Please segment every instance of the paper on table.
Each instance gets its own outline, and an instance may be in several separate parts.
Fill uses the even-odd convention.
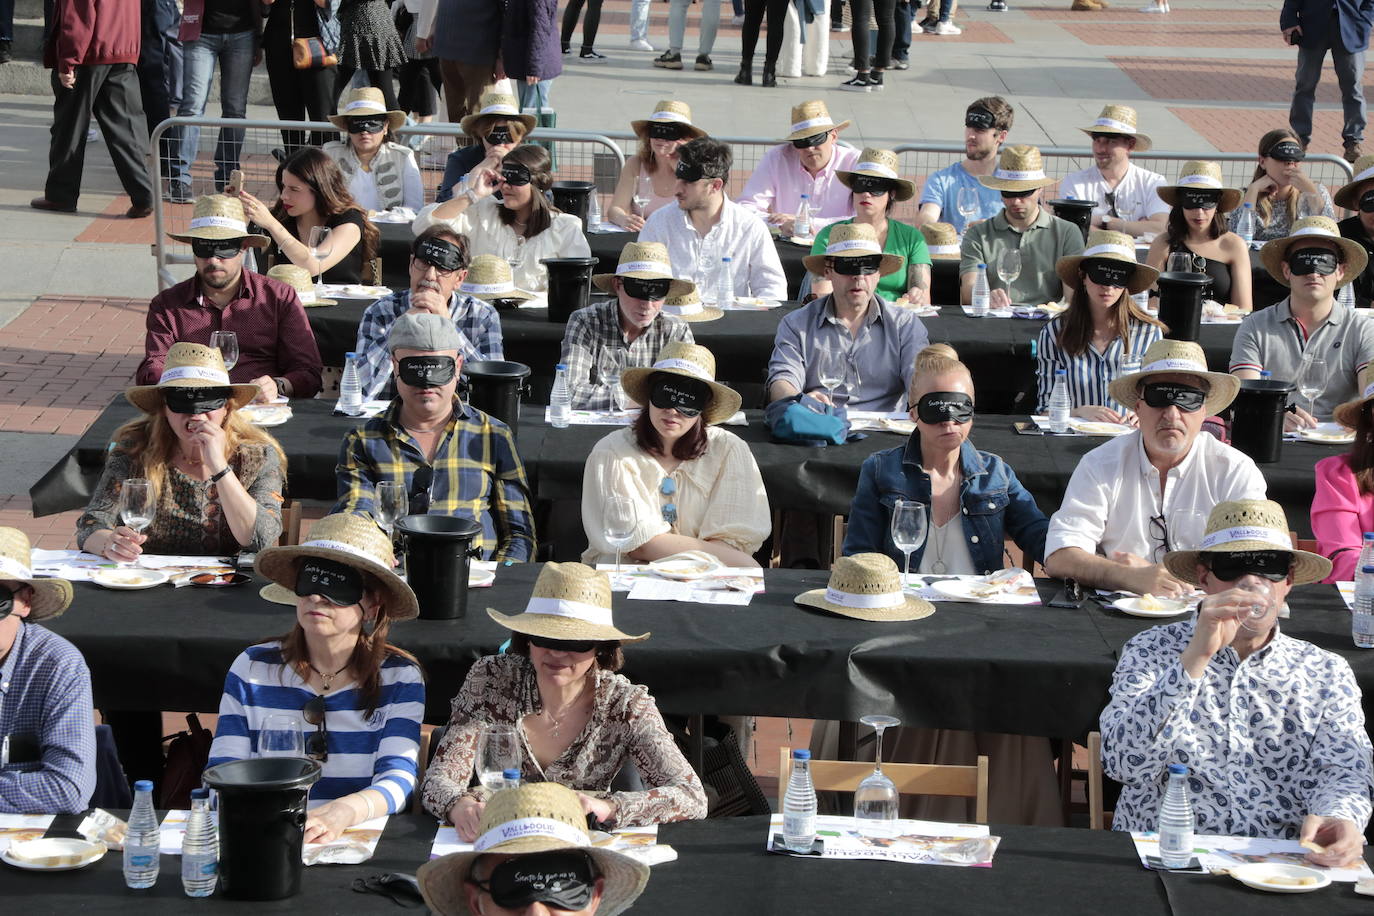
[[[1355,583],[1352,581],[1335,583],[1338,589],[1340,595],[1346,604],[1347,608],[1353,610],[1354,599],[1355,595]]]
[[[570,412],[569,425],[576,426],[582,425],[603,426],[623,426],[631,424],[639,414],[640,408],[636,407],[619,411],[603,410],[574,410]],[[725,421],[724,425],[747,425],[747,419],[742,409]],[[552,423],[551,408],[546,406],[545,423]]]
[[[1306,852],[1296,840],[1194,834],[1194,851],[1202,867],[1211,872],[1232,868],[1242,864],[1266,862],[1278,864],[1299,865],[1323,871],[1334,881],[1354,882],[1363,878],[1374,877],[1374,873],[1364,861],[1346,868],[1326,868],[1306,862]],[[1131,832],[1141,864],[1149,867],[1146,860],[1159,857],[1158,834],[1151,832]]]
[[[375,853],[378,843],[387,823],[388,817],[384,815],[360,823],[348,828],[336,839],[328,843],[313,843],[305,844],[302,851],[302,859],[305,865],[356,864],[368,861]]]
[[[970,593],[967,597],[957,597],[946,592],[936,589],[933,582],[926,582],[927,578],[943,581],[956,581],[970,586],[987,585],[990,577],[973,575],[926,577],[914,575],[906,591],[918,597],[932,602],[949,601],[968,603],[983,603],[1003,605],[1042,605],[1041,600],[1033,578],[1028,570],[1018,570],[1014,579],[1010,579],[994,593],[985,597]]]
[[[596,566],[597,570],[606,572],[610,578],[613,592],[629,592],[636,582],[646,579],[657,581],[669,581],[658,575],[647,565],[623,563],[618,574],[614,563],[601,563]],[[724,578],[747,577],[754,581],[753,594],[765,592],[762,569],[758,567],[721,567],[708,576],[685,584],[694,584],[699,588],[707,583]],[[731,603],[718,601],[704,603]]]
[[[632,600],[677,601],[692,603],[745,606],[749,604],[753,593],[718,587],[702,587],[710,580],[680,581],[668,580],[651,575],[634,579],[627,597]]]
[[[876,838],[860,835],[851,816],[818,815],[816,819],[817,838],[822,841],[823,850],[819,858],[873,859],[914,864],[990,867],[1000,838],[991,836],[988,826],[899,819],[891,837]],[[772,850],[775,837],[782,833],[782,814],[773,814],[770,819],[764,848]],[[800,856],[800,858],[814,858],[818,856]]]
[[[0,851],[7,849],[12,843],[21,842],[42,838],[54,819],[54,814],[0,814]]]
[[[989,309],[980,317],[1004,319],[1010,319],[1016,317],[1011,309]],[[968,304],[962,306],[963,311],[967,316],[974,317],[979,317]]]

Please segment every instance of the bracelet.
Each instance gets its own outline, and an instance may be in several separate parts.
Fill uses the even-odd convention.
[[[374,810],[374,804],[370,795],[367,794],[367,789],[360,793],[360,794],[367,808],[367,813],[366,820],[371,820],[375,817]]]
[[[209,483],[216,483],[231,473],[231,466],[227,465],[225,468],[211,476],[208,480]]]

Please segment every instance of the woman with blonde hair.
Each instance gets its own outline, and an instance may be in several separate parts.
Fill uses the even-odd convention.
[[[131,387],[125,397],[145,414],[119,428],[110,444],[105,466],[88,507],[77,523],[77,542],[82,550],[119,562],[133,562],[143,552],[180,555],[229,555],[260,550],[274,543],[280,534],[286,457],[276,441],[237,412],[259,393],[256,384],[231,384],[218,349],[180,341],[170,348],[159,384]],[[121,490],[128,478],[148,479],[155,506],[149,526],[141,534],[120,523]]]
[[[690,107],[686,103],[675,100],[663,100],[658,103],[653,113],[646,119],[632,121],[631,126],[639,141],[637,151],[625,161],[607,213],[609,221],[632,232],[638,232],[650,214],[664,206],[675,203],[677,151],[681,145],[697,137],[706,136],[706,132],[692,124]],[[636,205],[636,197],[644,202]]]
[[[1286,237],[1292,224],[1301,216],[1324,215],[1335,219],[1333,204],[1326,186],[1313,182],[1302,170],[1301,163],[1307,154],[1297,136],[1289,128],[1277,128],[1266,133],[1258,143],[1258,162],[1250,184],[1245,189],[1242,205],[1232,212],[1230,218],[1231,229],[1236,229],[1245,204],[1249,204],[1255,214],[1254,241],[1266,241]],[[1320,195],[1321,207],[1320,212],[1299,212],[1304,195]]]

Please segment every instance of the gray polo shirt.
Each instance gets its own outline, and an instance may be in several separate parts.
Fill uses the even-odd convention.
[[[1316,328],[1305,329],[1293,316],[1289,299],[1285,298],[1271,307],[1255,312],[1244,319],[1235,336],[1230,359],[1230,371],[1244,370],[1269,371],[1273,378],[1298,383],[1298,374],[1305,354],[1310,353],[1326,362],[1327,384],[1315,401],[1315,416],[1320,420],[1330,420],[1335,407],[1357,396],[1358,372],[1374,358],[1374,320],[1342,303],[1336,302],[1326,320]],[[1295,391],[1289,400],[1307,409],[1307,402]]]
[[[987,263],[990,288],[995,289],[1008,287],[997,275],[998,256],[1008,249],[1020,249],[1022,258],[1021,272],[1009,291],[1012,302],[1018,304],[1039,304],[1060,299],[1063,285],[1054,271],[1058,258],[1081,254],[1085,247],[1081,232],[1076,226],[1050,213],[1045,207],[1041,206],[1037,218],[1022,232],[1012,227],[1007,219],[1005,209],[990,219],[969,228],[962,241],[960,275],[976,271],[978,263]]]

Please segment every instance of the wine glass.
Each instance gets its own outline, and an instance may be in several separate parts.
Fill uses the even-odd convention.
[[[318,263],[329,257],[332,251],[332,230],[326,226],[314,226],[310,230],[307,244],[311,255]],[[324,297],[321,282],[323,267],[315,275],[315,293],[318,299]]]
[[[504,784],[504,771],[509,768],[521,768],[521,749],[518,735],[514,726],[497,724],[487,724],[482,727],[478,740],[475,766],[479,780],[483,786],[492,791],[501,789]]]
[[[1253,633],[1263,632],[1258,623],[1267,616],[1274,603],[1274,594],[1271,584],[1265,580],[1250,577],[1250,579],[1237,587],[1239,590],[1254,594],[1254,602],[1247,613],[1239,619],[1239,626]]]
[[[818,375],[822,385],[826,390],[828,397],[833,404],[835,396],[834,389],[844,382],[846,374],[846,360],[843,353],[839,349],[827,346],[817,348]]]
[[[645,211],[652,195],[652,179],[641,175],[637,180],[632,199],[632,213],[641,217],[645,217]]]
[[[300,722],[295,715],[275,714],[266,717],[258,735],[258,757],[305,757],[304,746]]]
[[[236,332],[220,330],[212,332],[209,344],[211,348],[216,348],[220,351],[226,370],[232,370],[239,360],[239,347]]]
[[[397,521],[408,514],[408,496],[403,481],[384,480],[377,483],[375,498],[375,515],[377,523],[390,537],[394,537],[394,527]]]
[[[506,258],[511,267],[513,276],[523,265],[525,260],[525,245],[526,239],[522,236],[514,235],[513,240],[511,253]]]
[[[1321,194],[1316,192],[1307,192],[1300,195],[1298,203],[1298,218],[1323,215],[1325,211],[1325,202]]]
[[[623,410],[623,392],[621,388],[621,375],[623,367],[625,352],[622,348],[612,347],[604,347],[598,357],[598,375],[601,383],[608,386],[612,410],[618,412]]]
[[[971,187],[962,187],[957,191],[956,204],[957,210],[963,219],[965,230],[967,227],[967,223],[975,217],[979,211],[980,202],[977,190]]]
[[[927,533],[927,517],[925,504],[915,501],[898,499],[894,505],[890,529],[894,545],[904,553],[904,563],[902,583],[905,588],[909,583],[909,570],[910,554],[921,547],[925,541]]]
[[[1188,273],[1193,272],[1193,255],[1189,252],[1171,252],[1168,256],[1166,268],[1167,272]]]
[[[996,267],[998,275],[1005,287],[1009,300],[1012,300],[1012,286],[1021,273],[1022,267],[1022,259],[1019,249],[1007,249],[999,255]]]
[[[128,478],[121,485],[119,512],[123,525],[140,534],[150,525],[156,510],[156,504],[150,481],[144,478]]]
[[[864,778],[856,789],[854,799],[854,815],[860,835],[887,837],[894,835],[898,811],[899,796],[896,786],[881,770],[882,747],[885,728],[899,726],[900,720],[892,716],[878,715],[870,715],[861,717],[860,722],[875,729],[875,764],[873,772]]]
[[[1201,548],[1206,529],[1208,515],[1204,511],[1183,508],[1172,513],[1169,523],[1169,533],[1172,547],[1176,550],[1197,550]]]
[[[637,526],[637,521],[634,503],[629,497],[618,495],[608,497],[605,513],[605,539],[616,551],[616,574],[621,573],[621,551],[632,542]]]
[[[1314,357],[1303,359],[1300,369],[1298,381],[1298,389],[1300,396],[1308,400],[1309,406],[1308,413],[1315,417],[1315,399],[1323,390],[1327,381],[1325,360]]]

